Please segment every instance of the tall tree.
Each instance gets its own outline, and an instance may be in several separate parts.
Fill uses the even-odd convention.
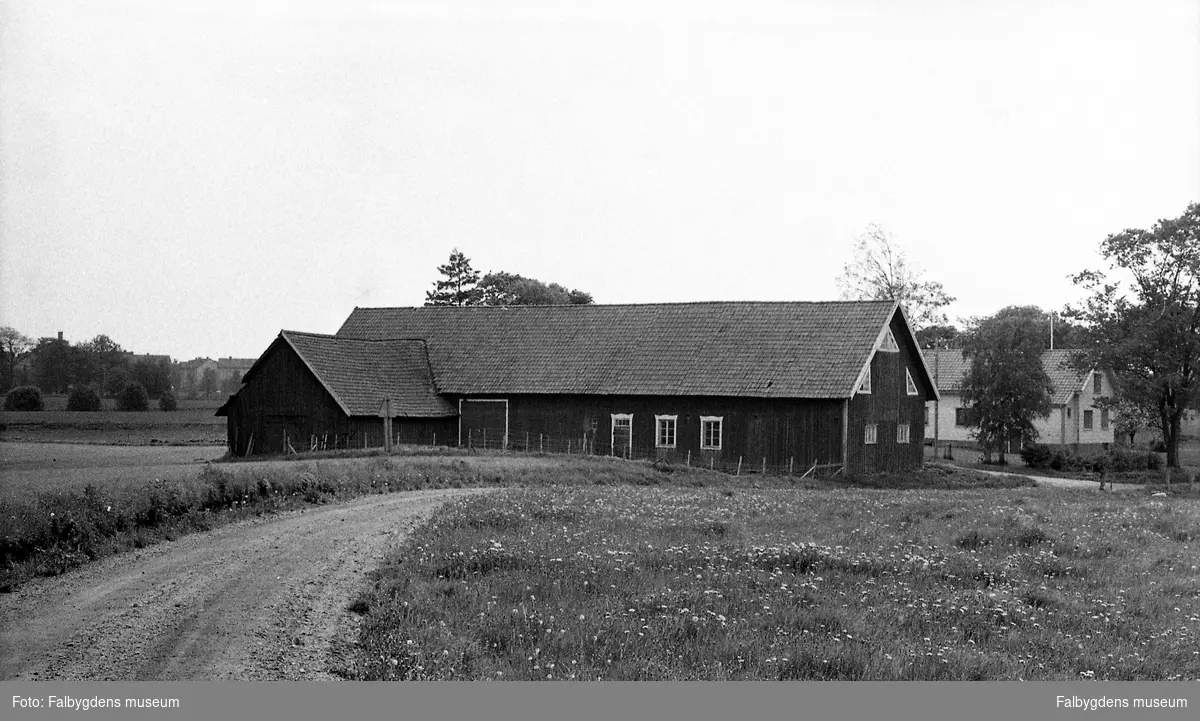
[[[962,333],[956,326],[939,324],[921,328],[915,332],[916,339],[921,348],[939,348],[943,349],[960,348],[962,341]]]
[[[15,386],[16,364],[33,346],[33,340],[11,327],[5,326],[0,328],[0,393],[4,393]]]
[[[591,294],[576,290],[569,290],[556,283],[545,283],[541,281],[502,271],[487,273],[479,282],[478,288],[481,292],[481,304],[486,305],[545,305],[592,304]]]
[[[1038,433],[1033,424],[1035,419],[1049,416],[1052,384],[1041,363],[1041,357],[1044,347],[1036,324],[1023,315],[997,315],[977,321],[968,333],[963,347],[964,353],[970,364],[963,382],[963,399],[974,410],[976,428],[972,433],[988,455],[994,450],[998,450],[1000,463],[1005,463],[1005,445],[1011,440],[1036,440]]]
[[[1055,349],[1078,349],[1085,344],[1085,328],[1062,314],[1047,312],[1036,306],[1008,306],[997,312],[996,317],[1009,317],[1018,318],[1033,325],[1042,341],[1043,347],[1049,349],[1052,344]]]
[[[42,337],[31,351],[32,368],[35,385],[45,393],[65,393],[76,379],[78,349],[72,347],[69,342],[60,338]]]
[[[1078,355],[1079,365],[1094,365],[1111,369],[1122,381],[1122,393],[1136,405],[1156,409],[1156,422],[1166,444],[1168,465],[1178,467],[1181,418],[1198,399],[1200,383],[1200,203],[1192,203],[1179,218],[1158,220],[1150,229],[1129,229],[1108,236],[1100,245],[1101,256],[1109,262],[1109,273],[1091,270],[1082,272],[1072,279],[1091,294],[1083,305],[1070,311],[1087,329],[1087,345]]]
[[[438,271],[444,278],[435,282],[435,288],[426,294],[425,306],[467,306],[480,304],[481,291],[476,287],[481,275],[472,268],[470,262],[462,252],[454,248],[447,263],[438,267]]]
[[[83,353],[87,356],[88,373],[92,381],[96,381],[107,395],[116,395],[128,381],[130,369],[129,355],[116,342],[106,335],[100,334],[80,346]]]
[[[917,328],[948,322],[943,308],[956,300],[947,294],[940,282],[923,280],[924,273],[914,264],[910,264],[903,251],[883,228],[873,224],[856,240],[851,262],[847,263],[837,281],[843,300],[898,300],[903,306],[910,322]]]

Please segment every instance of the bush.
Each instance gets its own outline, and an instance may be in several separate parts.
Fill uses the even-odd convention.
[[[41,391],[35,386],[23,386],[12,389],[5,397],[4,410],[9,411],[41,411],[45,409]]]
[[[1046,445],[1033,443],[1025,447],[1019,452],[1022,459],[1029,468],[1036,469],[1044,469],[1049,465],[1052,457],[1052,452]]]
[[[69,411],[100,411],[102,407],[101,399],[96,390],[90,387],[81,387],[72,390],[68,398],[66,409]]]
[[[117,400],[119,409],[125,411],[148,411],[149,403],[148,393],[142,384],[136,382],[132,382],[127,384],[119,395]]]
[[[177,399],[174,390],[168,388],[160,397],[158,403],[160,411],[177,411]]]

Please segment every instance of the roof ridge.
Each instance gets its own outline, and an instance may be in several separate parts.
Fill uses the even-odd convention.
[[[776,306],[799,305],[833,305],[837,304],[854,305],[893,305],[895,300],[874,300],[766,301],[727,300],[723,301],[673,301],[649,303],[564,304],[510,305],[437,306],[355,306],[353,310],[404,310],[427,309],[450,310],[519,309],[573,308],[586,309],[626,307],[644,308],[649,307],[702,305],[772,305]]]

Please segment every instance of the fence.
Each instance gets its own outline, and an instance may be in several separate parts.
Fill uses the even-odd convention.
[[[753,474],[790,475],[805,477],[839,475],[844,467],[840,461],[814,461],[789,457],[786,461],[771,463],[768,458],[746,456],[726,457],[720,451],[692,450],[612,442],[591,434],[568,437],[539,433],[512,434],[506,438],[503,433],[489,435],[486,430],[467,429],[461,441],[456,435],[449,437],[432,432],[394,432],[392,440],[395,446],[422,447],[457,447],[474,452],[512,453],[606,457],[653,462],[657,464],[689,468],[701,468],[737,475]],[[346,433],[311,435],[307,443],[298,448],[295,439],[285,438],[285,448],[290,448],[290,452],[361,449],[366,450],[384,447],[382,434]]]

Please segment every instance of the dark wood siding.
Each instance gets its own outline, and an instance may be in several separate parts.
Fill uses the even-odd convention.
[[[253,437],[253,454],[281,453],[287,450],[284,444],[285,435],[297,452],[308,450],[311,438],[316,437],[328,448],[382,447],[383,443],[383,420],[377,417],[347,416],[335,400],[285,341],[277,339],[264,355],[260,364],[228,407],[227,436],[229,447],[234,455],[246,455]],[[394,432],[404,441],[431,443],[449,443],[455,442],[456,419],[420,419],[398,418],[393,421]]]
[[[770,467],[806,468],[815,463],[841,463],[841,400],[790,400],[712,397],[586,396],[508,395],[509,449],[537,451],[543,445],[561,452],[568,442],[575,451],[585,446],[588,453],[611,455],[612,414],[632,414],[633,453],[639,457],[661,456],[677,463],[690,458],[694,465],[735,465],[740,457],[747,467],[757,467],[765,460]],[[718,415],[724,419],[721,450],[701,450],[701,417]],[[656,415],[676,415],[676,439],[675,448],[656,448]]]
[[[897,315],[892,322],[892,331],[898,342],[899,352],[877,351],[871,363],[871,394],[855,394],[849,405],[847,449],[847,473],[856,474],[917,468],[922,464],[924,406],[928,389],[919,381],[917,351],[905,333]],[[909,424],[909,439],[907,443],[897,443],[897,426],[903,423]],[[876,424],[876,443],[869,445],[865,443],[866,426]],[[907,395],[906,368],[912,376],[917,387],[917,395]]]

